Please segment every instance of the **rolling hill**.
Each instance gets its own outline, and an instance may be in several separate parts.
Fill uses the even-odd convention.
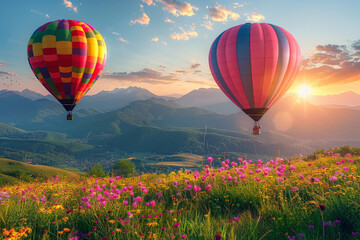
[[[38,165],[34,165],[17,161],[4,158],[0,158],[0,186],[7,184],[15,183],[21,179],[23,181],[30,181],[36,179],[34,178],[56,176],[60,177],[78,177],[83,175],[82,173],[69,171],[62,169],[52,167],[48,166]]]

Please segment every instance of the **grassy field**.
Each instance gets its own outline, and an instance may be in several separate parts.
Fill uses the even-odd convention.
[[[50,176],[69,177],[78,177],[83,174],[79,173],[70,171],[52,167],[40,165],[34,165],[21,162],[4,158],[0,158],[0,186],[7,184],[16,183],[20,180],[25,181],[31,181],[42,177],[46,178]]]
[[[180,171],[167,174],[148,174],[124,179],[116,176],[112,178],[92,178],[82,179],[67,177],[53,177],[41,182],[20,183],[16,185],[0,187],[0,227],[3,239],[64,239],[68,240],[93,239],[99,240],[118,239],[275,239],[359,239],[360,225],[360,156],[348,154],[342,156],[330,152],[306,162],[301,156],[288,160],[277,158],[267,163],[257,160],[233,159],[229,160],[213,159],[206,160],[202,171]],[[221,162],[221,168],[212,168],[213,164]]]

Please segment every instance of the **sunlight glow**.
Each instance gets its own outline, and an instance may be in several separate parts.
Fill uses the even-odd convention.
[[[309,86],[305,85],[303,85],[299,87],[297,93],[300,97],[305,98],[309,96],[312,90]]]

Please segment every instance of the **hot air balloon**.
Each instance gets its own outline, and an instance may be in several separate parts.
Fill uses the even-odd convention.
[[[268,23],[247,23],[230,28],[225,31],[216,38],[211,47],[209,54],[209,66],[214,79],[220,88],[230,100],[255,121],[253,131],[253,135],[260,135],[260,127],[258,122],[271,106],[273,105],[285,94],[292,84],[300,68],[301,60],[301,54],[300,49],[296,41],[292,35],[282,28]]]
[[[35,75],[41,83],[63,106],[68,111],[67,120],[72,120],[72,111],[77,104],[100,76],[104,68],[106,60],[106,46],[103,38],[97,30],[88,24],[80,21],[70,20],[57,20],[45,24],[38,28],[32,35],[29,41],[27,49],[27,53],[29,64]]]

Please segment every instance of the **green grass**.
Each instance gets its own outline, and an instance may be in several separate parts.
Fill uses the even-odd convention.
[[[204,168],[201,172],[191,171],[180,171],[167,174],[145,174],[129,178],[88,178],[84,181],[63,177],[42,182],[22,182],[12,186],[0,187],[0,227],[7,237],[10,228],[17,232],[27,226],[32,230],[27,239],[62,239],[67,240],[73,237],[80,239],[112,240],[129,239],[184,239],[198,239],[209,240],[218,235],[224,240],[251,240],[268,239],[273,240],[301,239],[301,233],[305,240],[315,240],[360,239],[352,234],[360,231],[360,156],[339,156],[330,154],[317,157],[315,160],[304,161],[300,156],[289,160],[278,159],[269,165],[264,164],[260,167],[256,164],[243,163],[229,168],[221,171],[217,168]],[[220,165],[222,160],[214,158],[213,164]],[[136,196],[143,198],[134,205]],[[329,180],[334,176],[338,177],[336,181]],[[154,207],[148,204],[154,200]],[[269,175],[263,173],[270,169]],[[132,186],[132,190],[123,189]],[[261,172],[255,173],[258,168]]]
[[[0,158],[0,185],[11,184],[9,183],[16,184],[20,180],[26,181],[30,181],[35,180],[35,178],[47,177],[51,176],[68,177],[72,176],[77,177],[84,175],[78,172],[74,172],[62,169],[41,165],[34,165],[4,158]]]

